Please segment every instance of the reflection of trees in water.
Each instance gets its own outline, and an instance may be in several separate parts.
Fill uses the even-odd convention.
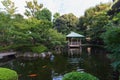
[[[67,66],[66,68],[67,64],[67,58],[60,55],[56,55],[56,56],[53,63],[52,67],[56,73],[60,74],[64,74],[64,71],[67,70]]]
[[[78,48],[69,48],[68,51],[68,56],[77,56],[81,55],[82,51],[82,47]]]
[[[112,68],[110,66],[110,60],[107,59],[105,51],[102,49],[101,49],[97,48],[99,49],[91,48],[91,55],[89,55],[89,56],[84,58],[84,61],[82,66],[85,70],[86,71],[96,76],[101,80],[112,80],[112,74],[111,76],[112,70]]]
[[[49,65],[51,65],[49,61],[47,60],[37,59],[39,60],[35,59],[37,60],[29,60],[17,59],[14,63],[13,61],[14,67],[15,65],[14,70],[15,70],[19,73],[17,74],[20,74],[20,76],[19,80],[45,80],[43,79],[51,80],[51,75],[50,77],[51,73],[51,66]],[[29,76],[33,74],[34,74],[38,75],[34,77]]]
[[[110,66],[110,62],[106,57],[106,53],[101,49],[97,49],[91,47],[91,53],[92,54],[88,55],[87,47],[83,47],[85,48],[82,48],[82,52],[81,53],[79,49],[75,49],[78,51],[73,50],[73,55],[75,52],[75,55],[69,56],[63,56],[59,54],[55,55],[54,54],[54,59],[50,60],[50,58],[40,59],[31,59],[29,60],[25,58],[26,59],[17,59],[14,61],[12,61],[12,68],[17,71],[20,76],[19,80],[51,80],[60,78],[63,75],[68,72],[74,71],[82,69],[84,69],[84,71],[92,74],[99,78],[101,79],[99,80],[112,80],[111,75],[112,71]],[[34,74],[38,75],[34,77],[32,78],[28,76],[33,74]],[[7,64],[6,67],[10,67],[11,64]],[[95,49],[95,51],[93,50]]]
[[[83,69],[87,72],[92,74],[98,77],[99,78],[101,79],[99,80],[112,80],[112,68],[110,66],[110,61],[111,60],[107,59],[106,52],[103,48],[93,47],[86,47],[81,50],[84,52],[78,52],[78,49],[74,49],[74,51],[71,51],[67,50],[69,51],[68,54],[72,54],[72,55],[68,56],[71,57],[70,61],[68,57],[68,60],[68,61],[71,65],[72,66],[76,69],[78,67],[81,69]],[[78,54],[80,54],[79,56],[78,58]],[[81,59],[81,60],[79,59],[80,57]],[[70,53],[71,52],[73,53]],[[74,56],[75,55],[77,56]]]
[[[14,59],[10,59],[4,60],[2,59],[0,62],[0,66],[2,66],[6,65],[10,67],[12,69],[13,69],[12,66],[13,66],[12,62],[13,64]],[[3,61],[2,62],[2,60],[3,60]]]

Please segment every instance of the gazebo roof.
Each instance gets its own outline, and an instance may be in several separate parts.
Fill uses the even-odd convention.
[[[76,37],[80,38],[85,37],[83,35],[73,32],[72,32],[65,37]]]

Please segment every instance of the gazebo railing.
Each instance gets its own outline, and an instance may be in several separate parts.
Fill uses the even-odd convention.
[[[72,45],[80,45],[82,43],[78,42],[70,42],[67,44]]]

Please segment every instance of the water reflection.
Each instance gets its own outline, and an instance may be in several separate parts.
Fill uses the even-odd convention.
[[[76,56],[77,55],[78,56],[82,54],[82,47],[78,48],[69,48],[68,51],[68,56]]]
[[[90,52],[91,52],[91,55],[88,55],[89,51],[88,53],[87,48],[83,48],[82,53],[80,49],[74,49],[68,50],[68,56],[64,55],[59,55],[61,54],[55,55],[53,55],[49,58],[41,59],[37,59],[29,58],[31,59],[23,58],[17,58],[17,59],[10,62],[6,64],[0,66],[5,67],[7,67],[13,69],[17,71],[19,75],[19,80],[61,80],[64,74],[73,71],[84,71],[92,74],[93,75],[97,76],[100,80],[112,80],[112,75],[111,77],[112,72],[112,68],[110,67],[110,63],[109,59],[106,58],[106,54],[102,49],[98,49],[92,48]],[[64,54],[66,54],[65,52]],[[71,52],[73,53],[70,53]],[[97,53],[94,53],[95,52]]]
[[[62,77],[64,76],[55,76],[54,75],[53,80],[62,80]]]
[[[91,47],[87,47],[88,56],[89,55],[91,55]]]
[[[51,80],[62,80],[63,75],[57,73],[56,74],[54,70],[52,70],[52,77],[53,79]]]

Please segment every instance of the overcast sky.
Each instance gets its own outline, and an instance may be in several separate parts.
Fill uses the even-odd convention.
[[[53,15],[55,12],[59,12],[62,16],[62,14],[72,13],[78,17],[82,16],[84,13],[84,11],[90,7],[92,7],[98,4],[102,3],[106,3],[111,1],[113,0],[38,0],[38,2],[43,4],[44,6],[45,7],[49,9],[52,13]],[[11,0],[14,1],[16,6],[18,7],[17,11],[18,13],[22,13],[23,15],[24,11],[25,1],[32,1],[30,0]],[[2,8],[2,4],[0,2],[0,8]],[[1,1],[3,0],[0,0]]]

